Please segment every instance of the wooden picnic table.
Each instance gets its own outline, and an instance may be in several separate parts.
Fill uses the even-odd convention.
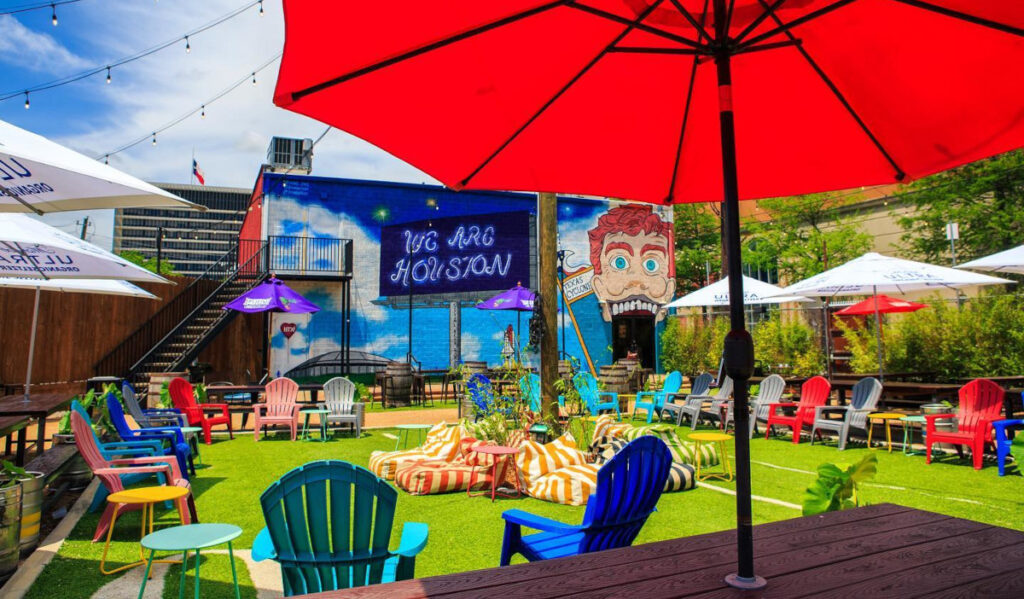
[[[47,417],[52,413],[66,409],[71,403],[73,396],[53,393],[39,393],[30,395],[29,401],[25,401],[23,394],[16,394],[0,397],[0,417],[26,417],[37,420],[37,456],[43,452],[46,438],[45,426]],[[19,444],[17,457],[19,465],[24,464],[25,450],[25,436],[24,432],[19,432]]]
[[[211,398],[219,396],[222,400],[221,403],[232,403],[223,401],[224,395],[235,394],[249,394],[249,405],[258,403],[260,394],[265,392],[265,385],[257,385],[220,385],[207,387],[207,396]],[[323,384],[319,383],[304,383],[299,385],[299,392],[310,392],[310,403],[318,403],[318,394],[323,388]]]
[[[0,438],[6,438],[6,445],[5,454],[10,455],[12,448],[12,444],[16,444],[16,463],[19,467],[24,465],[26,441],[26,429],[31,420],[25,416],[7,416],[0,418]],[[17,432],[17,440],[14,442],[14,436]]]
[[[310,599],[458,597],[492,597],[534,599],[605,597],[682,598],[771,598],[824,597],[836,598],[953,596],[995,598],[1024,596],[1024,581],[1019,565],[1024,557],[1024,532],[890,504],[878,505],[759,525],[754,528],[755,567],[758,574],[768,579],[768,586],[761,591],[743,592],[725,585],[723,577],[735,571],[735,529],[552,560],[306,595]],[[493,546],[479,548],[498,560],[500,547],[496,538]]]

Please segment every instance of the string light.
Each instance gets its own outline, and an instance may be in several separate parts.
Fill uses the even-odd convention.
[[[17,6],[7,9],[0,10],[0,15],[11,14],[15,14],[49,8],[53,9],[55,13],[55,7],[60,5],[80,2],[82,0],[52,0],[54,1],[45,2],[32,5],[25,5]]]
[[[205,119],[206,114],[205,113],[205,104],[201,106],[201,118],[204,119]]]
[[[253,72],[252,75],[252,85],[255,86],[257,82],[256,81],[255,72]]]
[[[154,146],[157,144],[156,133],[157,132],[153,132],[152,135],[152,145]]]
[[[263,0],[259,0],[259,16],[263,18],[264,14]]]
[[[191,49],[189,41],[189,37],[187,34],[184,39],[185,39],[186,43],[185,49],[186,53],[190,53]]]
[[[29,93],[25,91],[25,101],[24,106],[27,111],[30,108]]]
[[[51,89],[79,81],[130,62],[136,61],[179,43],[184,37],[186,41],[186,50],[190,49],[190,37],[206,31],[239,15],[257,5],[261,4],[262,0],[251,0],[242,6],[182,35],[105,65],[93,67],[81,72],[24,89],[12,90],[0,93],[0,101],[5,101],[21,95],[26,92],[35,92]],[[66,0],[51,2],[17,10],[0,10],[0,15],[50,7],[53,12],[53,24],[57,26],[56,6],[82,0]]]
[[[104,164],[110,165],[109,164],[109,155],[105,155],[104,160]]]
[[[111,71],[110,67],[107,67],[106,72],[107,70],[106,79],[106,83],[109,84],[111,83]]]

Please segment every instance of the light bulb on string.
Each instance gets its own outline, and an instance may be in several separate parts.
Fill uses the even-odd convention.
[[[24,106],[27,111],[30,107],[29,92],[25,91],[25,101]]]
[[[106,78],[106,83],[109,84],[111,83],[111,68],[107,66],[106,71],[107,71]]]
[[[190,47],[189,36],[185,36],[186,45],[185,49],[186,53],[190,53],[191,49]]]
[[[52,12],[52,19],[51,21],[53,26],[58,26],[58,19],[56,11],[56,4],[51,4]]]
[[[106,154],[104,158],[104,164],[110,165],[109,164],[109,154]]]
[[[263,0],[259,0],[258,5],[259,3],[259,13],[258,13],[260,17],[264,16],[264,13]]]
[[[204,119],[205,119],[206,114],[205,113],[205,104],[201,106],[201,118]]]
[[[254,86],[256,85],[256,81],[255,72],[253,72],[252,75],[252,85]]]
[[[152,144],[154,147],[157,143],[156,134],[157,133],[153,132],[152,137]]]

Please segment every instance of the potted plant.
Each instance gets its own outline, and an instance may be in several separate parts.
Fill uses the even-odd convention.
[[[2,471],[0,471],[0,583],[6,581],[14,572],[17,568],[20,555],[21,518],[22,487],[18,479],[26,475],[24,470],[7,461],[2,461]]]

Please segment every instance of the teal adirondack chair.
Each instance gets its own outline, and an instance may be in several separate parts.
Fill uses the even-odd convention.
[[[666,395],[678,392],[682,383],[682,374],[678,371],[673,371],[666,376],[661,390],[653,391],[643,391],[637,393],[631,420],[636,418],[637,410],[644,409],[647,413],[647,423],[652,424],[653,416],[657,413],[660,419],[660,414],[664,406]]]
[[[280,563],[285,597],[390,582],[414,578],[415,558],[425,547],[428,537],[428,525],[421,523],[404,523],[399,549],[393,551],[388,548],[394,518],[397,490],[365,468],[338,460],[322,460],[308,463],[292,470],[265,490],[260,499],[267,527],[261,530],[253,543],[252,556],[255,561],[272,559]]]
[[[518,382],[521,397],[527,404],[530,410],[537,413],[541,412],[541,394],[540,385],[541,381],[539,375],[530,373],[520,378]]]
[[[621,416],[617,392],[599,391],[598,383],[594,376],[587,372],[582,372],[575,375],[573,379],[574,385],[589,413],[594,416],[598,415],[601,411],[614,411],[618,420],[621,421]]]

